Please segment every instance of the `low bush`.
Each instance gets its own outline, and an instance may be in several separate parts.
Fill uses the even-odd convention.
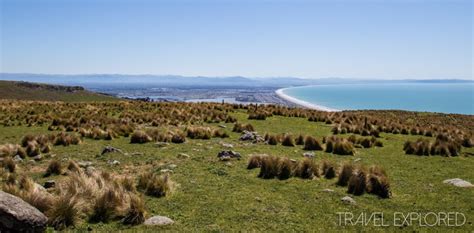
[[[323,150],[323,148],[320,142],[315,138],[311,136],[307,136],[305,139],[304,144],[304,150]]]
[[[141,130],[136,130],[138,131],[134,131],[131,136],[131,143],[138,143],[140,144],[150,142],[152,141],[152,139],[146,132]]]

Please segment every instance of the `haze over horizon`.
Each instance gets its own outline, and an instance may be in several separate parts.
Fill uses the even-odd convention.
[[[216,1],[210,0],[184,1],[111,1],[107,0],[93,1],[73,1],[48,0],[39,2],[30,0],[1,0],[0,73],[83,74],[141,74],[222,77],[237,76],[250,77],[347,78],[372,79],[473,79],[472,48],[472,2],[467,0],[441,1],[315,1]]]

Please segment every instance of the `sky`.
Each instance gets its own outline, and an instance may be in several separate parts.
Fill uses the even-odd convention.
[[[170,0],[166,1],[136,0],[1,0],[0,72],[18,73],[71,74],[144,74],[198,76],[296,77],[307,78],[322,78],[331,77],[385,79],[443,79],[448,78],[473,79],[473,6],[470,0],[317,0],[312,1],[296,0]]]

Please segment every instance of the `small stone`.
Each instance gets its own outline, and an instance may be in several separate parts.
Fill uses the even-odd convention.
[[[341,198],[341,201],[346,204],[350,204],[352,205],[356,204],[356,201],[352,198],[348,196],[344,196],[346,197]]]
[[[361,160],[361,158],[357,158],[353,161],[356,162],[362,161]]]
[[[34,156],[33,159],[35,161],[41,161],[43,158],[41,154]]]
[[[47,189],[50,188],[54,188],[55,186],[55,181],[53,180],[49,180],[45,182],[43,186],[43,187]]]
[[[18,162],[22,162],[24,160],[18,155],[16,155],[13,159],[14,161],[18,163]]]
[[[324,189],[323,192],[327,192],[330,193],[334,192],[334,190],[330,189]]]
[[[217,157],[224,161],[227,161],[227,156],[230,160],[230,158],[235,158],[240,159],[241,157],[240,153],[234,151],[230,151],[230,150],[228,151],[222,151],[218,153]],[[221,159],[224,157],[226,157],[226,160]]]
[[[233,148],[234,146],[232,144],[226,143],[221,143],[221,145],[225,148]]]
[[[177,158],[182,159],[186,159],[191,157],[187,154],[183,153],[179,153],[177,156]]]
[[[467,181],[463,180],[459,178],[456,178],[452,179],[448,179],[443,181],[443,183],[453,185],[457,187],[469,188],[474,187],[474,185]]]
[[[88,176],[92,176],[96,171],[95,167],[91,166],[87,166],[89,167],[86,167],[85,172]]]
[[[162,148],[160,147],[165,147],[169,145],[169,143],[165,142],[158,142],[154,144],[157,145],[155,146]]]
[[[234,165],[230,162],[226,162],[225,165],[229,167],[232,167]]]
[[[107,146],[102,150],[101,155],[103,155],[107,153],[117,152],[123,154],[122,150],[119,149],[111,146]]]
[[[298,161],[294,159],[290,159],[290,162],[295,163]]]
[[[151,226],[159,226],[170,225],[174,223],[175,222],[171,219],[167,217],[163,216],[154,216],[150,218],[146,220],[145,219],[144,225]]]
[[[178,166],[175,164],[170,164],[166,166],[170,169],[174,169]]]
[[[117,160],[108,160],[107,164],[108,163],[110,165],[116,166],[121,164],[120,163],[118,160]]]
[[[83,168],[86,168],[93,165],[93,163],[89,161],[81,161],[77,163],[79,164],[78,165]]]
[[[312,152],[305,152],[303,155],[304,157],[309,158],[314,158],[315,154]]]
[[[219,125],[220,128],[226,128],[226,125],[221,125],[223,124]]]
[[[167,169],[162,169],[161,168],[160,173],[164,174],[165,173],[173,173],[173,170]]]

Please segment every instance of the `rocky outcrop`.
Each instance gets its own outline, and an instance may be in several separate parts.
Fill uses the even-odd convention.
[[[7,193],[0,191],[0,232],[41,232],[45,231],[47,222],[48,220],[46,216],[37,209],[21,199],[17,197]]]

